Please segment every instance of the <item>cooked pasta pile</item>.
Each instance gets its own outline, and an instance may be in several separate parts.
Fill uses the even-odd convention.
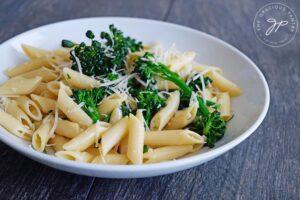
[[[23,44],[22,48],[30,60],[9,69],[5,72],[10,79],[0,86],[1,103],[0,116],[0,125],[16,136],[31,142],[31,146],[35,151],[44,152],[50,148],[55,151],[55,156],[64,159],[76,161],[103,164],[139,164],[156,163],[176,159],[200,149],[205,146],[212,148],[216,142],[222,138],[226,130],[226,124],[232,117],[230,102],[231,97],[240,95],[241,91],[238,86],[224,77],[222,69],[199,64],[194,61],[195,52],[180,52],[173,46],[169,49],[165,50],[161,44],[145,45],[129,37],[125,37],[121,31],[111,25],[108,32],[102,32],[98,41],[92,31],[87,31],[86,35],[92,43],[77,43],[67,40],[62,41],[63,48],[52,51],[42,49]]]

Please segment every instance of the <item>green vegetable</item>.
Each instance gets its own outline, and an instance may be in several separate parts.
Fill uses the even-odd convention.
[[[145,123],[149,126],[150,121],[153,116],[158,110],[166,105],[166,101],[165,98],[164,98],[159,95],[157,90],[143,90],[145,91],[140,91],[137,96],[138,103],[138,107],[139,109],[143,109],[145,110],[143,113],[145,121]]]
[[[149,151],[149,147],[146,145],[144,145],[143,148],[143,153],[147,153]]]
[[[180,78],[178,74],[172,71],[166,66],[163,64],[154,62],[153,59],[154,59],[154,55],[152,53],[146,52],[143,57],[138,59],[134,64],[134,72],[138,73],[142,80],[151,84],[151,83],[155,83],[154,76],[157,76],[163,79],[168,80],[176,84],[182,91],[185,95],[190,96],[191,96],[192,92],[192,89]]]
[[[179,87],[181,91],[182,100],[186,101],[191,97],[193,90],[181,79],[177,73],[173,72],[163,64],[154,62],[154,55],[150,53],[145,53],[143,57],[138,59],[134,64],[135,69],[133,70],[138,73],[143,80],[153,80],[153,77],[156,76],[160,77],[163,79],[171,81]],[[201,97],[197,95],[197,99],[199,104],[199,107],[197,113],[197,117],[195,121],[192,125],[193,128],[196,132],[200,132],[207,137],[207,144],[209,147],[213,147],[215,142],[222,138],[225,132],[226,128],[226,124],[224,120],[220,117],[220,113],[216,111],[210,113],[206,106],[206,105]]]
[[[73,93],[73,97],[74,101],[78,104],[83,103],[82,109],[90,116],[93,121],[93,123],[96,123],[98,119],[99,120],[100,120],[100,116],[98,111],[97,104],[105,97],[106,93],[106,89],[104,88],[93,88],[95,89],[87,90],[74,90]]]
[[[107,59],[107,63],[103,63],[109,66],[113,66],[117,69],[125,68],[124,67],[124,63],[128,54],[129,53],[138,51],[142,49],[142,43],[140,42],[136,42],[136,40],[129,37],[125,37],[122,32],[122,31],[118,30],[114,25],[110,25],[109,28],[109,33],[107,32],[101,32],[100,36],[102,40],[103,39],[106,40],[105,45],[111,48],[107,48],[107,54],[109,54],[113,55],[113,57],[109,59]]]
[[[75,46],[76,44],[73,42],[69,40],[62,40],[61,46],[67,48],[71,48]]]
[[[135,40],[129,37],[125,37],[121,31],[114,27],[114,25],[109,25],[109,32],[101,32],[100,37],[104,42],[100,42],[95,39],[94,33],[90,29],[86,33],[86,37],[90,39],[90,45],[83,42],[79,44],[75,44],[74,42],[67,40],[62,40],[62,46],[69,48],[76,47],[70,53],[70,58],[72,61],[72,69],[79,71],[79,64],[81,67],[82,73],[89,76],[93,76],[96,78],[99,76],[103,76],[105,77],[116,70],[121,69],[125,69],[125,65],[126,57],[128,53],[138,51],[142,49],[142,43]]]

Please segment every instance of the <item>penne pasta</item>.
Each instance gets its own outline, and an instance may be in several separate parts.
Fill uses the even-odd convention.
[[[20,122],[21,122],[24,127],[28,129],[34,129],[34,125],[30,119],[18,106],[17,102],[14,100],[9,100],[6,105],[5,108],[5,112],[6,112],[11,115],[15,118]]]
[[[114,124],[120,120],[121,118],[122,120],[123,115],[121,110],[119,106],[117,107],[115,107],[111,114],[110,120],[109,123],[113,125]]]
[[[145,133],[143,121],[141,121],[134,116],[135,115],[130,114],[129,119],[129,126],[128,139],[127,152],[127,156],[132,163],[135,164],[142,164],[143,162],[143,153],[144,139],[144,135]]]
[[[177,111],[175,114],[168,123],[165,129],[169,130],[180,129],[184,128],[188,125],[195,119],[197,112],[198,108],[198,104],[194,104],[182,110]]]
[[[100,104],[98,108],[99,112],[99,113],[108,115],[109,114],[117,107],[118,107],[127,99],[127,95],[125,94],[113,94],[103,99]]]
[[[55,100],[45,97],[36,95],[35,94],[31,94],[30,96],[33,101],[37,104],[42,112],[47,114],[48,113],[55,110],[56,102]]]
[[[88,126],[92,124],[92,119],[75,103],[67,94],[64,89],[60,89],[59,92],[57,102],[57,104],[60,110],[72,121],[84,126]]]
[[[0,86],[0,95],[25,95],[29,94],[35,90],[41,82],[43,78],[39,77],[31,78],[27,79],[18,77],[17,79],[17,77],[15,78],[10,79]]]
[[[160,111],[156,113],[152,119],[150,123],[150,129],[154,131],[157,130],[161,130],[166,126],[169,121],[173,116],[177,110],[179,106],[180,99],[180,95],[179,91],[174,91],[176,92],[172,92],[170,96],[167,100],[167,105],[159,110]]]
[[[127,135],[128,131],[128,117],[125,117],[119,121],[114,125],[103,133],[102,135],[101,144],[102,148],[102,152],[104,156],[117,144]]]
[[[80,127],[78,123],[73,122],[59,118],[58,121],[57,126],[55,131],[57,134],[71,139],[79,135],[81,130],[80,131]]]
[[[31,140],[31,138],[32,132],[27,128],[19,121],[11,115],[7,113],[0,109],[0,125],[10,132],[19,137],[26,140]]]
[[[36,121],[40,121],[42,118],[42,114],[37,104],[26,96],[22,96],[18,98],[17,97],[16,101],[19,107],[32,119]]]
[[[220,110],[221,116],[224,120],[229,121],[227,120],[231,119],[232,115],[231,110],[231,106],[230,97],[228,93],[226,92],[227,93],[222,93],[217,96],[217,101],[220,105]]]
[[[144,154],[145,164],[156,163],[176,159],[185,155],[193,151],[193,145],[181,145],[179,146],[172,146],[162,147],[155,149],[151,149],[146,153]]]
[[[242,92],[240,88],[234,83],[227,79],[225,77],[218,73],[214,71],[209,71],[211,72],[207,73],[207,76],[213,80],[212,85],[217,88],[224,92],[229,92],[227,93],[231,96],[237,96],[242,94]]]
[[[53,125],[53,120],[49,117],[50,118],[45,118],[44,120],[38,128],[33,134],[32,139],[32,147],[36,150],[40,152],[43,152],[51,136],[50,133],[50,131]]]
[[[55,153],[55,157],[56,156],[60,158],[72,161],[85,162],[91,162],[93,160],[94,156],[91,154],[87,152],[83,152],[67,151],[58,151]]]
[[[37,77],[41,77],[43,82],[47,82],[55,80],[58,76],[58,72],[55,71],[51,69],[45,67],[41,67],[41,68],[18,75],[17,77],[21,77],[26,78],[28,79]]]
[[[76,89],[91,89],[97,87],[101,86],[100,85],[99,81],[96,80],[90,77],[73,70],[69,68],[64,68],[63,71],[63,75],[69,86]]]
[[[22,74],[32,71],[36,70],[42,67],[46,67],[51,69],[52,67],[51,65],[46,58],[38,58],[36,59],[27,61],[26,63],[20,64],[12,68],[7,69],[5,72],[9,77],[13,77]]]
[[[162,131],[157,131],[147,132],[147,134],[145,134],[145,139],[144,141],[145,145],[154,146],[162,146],[183,145],[204,144],[205,142],[204,138],[198,134],[192,131],[188,130],[164,130]]]
[[[21,46],[25,54],[31,59],[35,59],[43,57],[47,57],[47,54],[48,56],[50,52],[43,49],[42,49],[35,47],[25,44],[22,44]]]
[[[98,123],[94,124],[88,128],[80,134],[72,139],[63,146],[64,149],[70,151],[83,151],[85,150],[92,145],[96,143],[97,144],[101,136],[101,134],[109,128],[110,128],[110,124],[103,122],[96,122]]]
[[[170,81],[165,80],[158,77],[154,78],[156,79],[157,83],[158,90],[166,90],[166,91],[178,89],[177,85]]]

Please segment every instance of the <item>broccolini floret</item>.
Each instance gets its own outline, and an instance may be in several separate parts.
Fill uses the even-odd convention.
[[[136,40],[129,37],[125,37],[122,32],[112,25],[109,25],[109,32],[101,32],[100,37],[104,42],[100,42],[96,40],[93,32],[89,30],[86,33],[86,37],[90,39],[90,45],[83,42],[79,44],[77,44],[69,40],[62,40],[62,46],[68,48],[74,48],[70,53],[70,58],[72,62],[72,69],[79,71],[81,70],[83,74],[96,77],[101,76],[107,75],[116,70],[125,68],[126,57],[128,53],[138,51],[142,49],[143,47],[141,42],[137,42]]]
[[[93,123],[97,122],[97,120],[100,120],[100,114],[99,114],[97,106],[100,101],[105,97],[107,93],[105,88],[93,88],[95,89],[87,90],[74,90],[73,93],[73,97],[74,101],[78,104],[83,104],[82,107],[83,110],[90,116],[93,121]]]

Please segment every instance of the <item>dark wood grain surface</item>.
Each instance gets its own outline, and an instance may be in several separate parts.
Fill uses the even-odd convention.
[[[74,18],[96,16],[127,16],[149,18],[168,21],[188,26],[203,31],[220,38],[238,48],[253,60],[265,74],[271,90],[271,105],[267,116],[262,125],[244,142],[229,152],[203,165],[181,172],[169,175],[144,179],[120,180],[104,179],[80,176],[56,170],[37,163],[19,154],[0,142],[0,199],[281,199],[300,199],[300,44],[299,31],[293,41],[288,45],[278,48],[268,47],[257,40],[252,28],[252,23],[256,12],[264,5],[271,2],[266,0],[217,0],[213,1],[205,0],[153,0],[149,1],[135,0],[113,0],[109,1],[97,0],[76,1],[72,0],[0,0],[0,43],[17,34],[35,27],[53,22]],[[282,1],[293,9],[299,20],[300,8],[300,2],[296,0]]]

